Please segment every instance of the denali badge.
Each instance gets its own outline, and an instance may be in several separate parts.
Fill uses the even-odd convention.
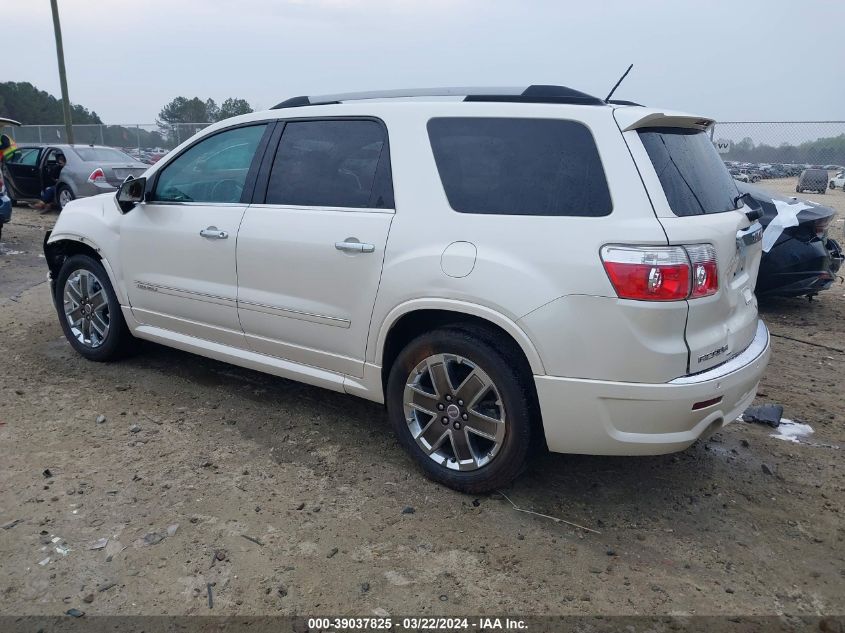
[[[137,281],[136,286],[139,290],[145,290],[154,292],[158,292],[158,288],[156,286],[150,285],[145,284]]]
[[[726,344],[719,348],[718,348],[711,352],[703,355],[698,358],[699,363],[709,360],[723,354],[728,351],[728,345]]]

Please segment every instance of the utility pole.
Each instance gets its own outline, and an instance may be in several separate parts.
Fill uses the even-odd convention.
[[[66,134],[66,139],[69,144],[74,144],[72,124],[71,109],[68,92],[65,65],[60,21],[58,11],[57,0],[51,0],[51,5],[56,45],[59,73],[63,105],[63,111]]]

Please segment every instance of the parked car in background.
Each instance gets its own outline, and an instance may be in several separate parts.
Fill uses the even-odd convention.
[[[800,175],[796,188],[796,193],[802,193],[805,191],[814,191],[821,194],[825,194],[829,184],[827,170],[818,168],[805,169]]]
[[[16,201],[32,202],[38,200],[42,191],[47,184],[48,168],[56,164],[56,157],[60,154],[65,155],[66,165],[61,170],[56,187],[56,202],[62,210],[71,200],[107,192],[114,192],[128,176],[140,176],[149,166],[115,148],[91,145],[21,145],[2,165],[2,171],[11,197]]]
[[[761,175],[758,171],[745,168],[738,170],[737,174],[732,174],[734,179],[741,182],[757,182],[761,179]]]
[[[845,171],[840,171],[839,173],[835,174],[833,178],[830,179],[829,184],[829,189],[834,189],[838,187],[841,189],[845,189]]]
[[[111,196],[100,196],[71,204],[44,242],[58,320],[74,350],[94,361],[112,360],[136,337],[383,403],[399,442],[430,478],[465,492],[491,491],[508,484],[522,469],[533,444],[559,452],[623,455],[658,454],[682,450],[733,421],[752,402],[771,349],[753,292],[761,255],[759,212],[745,205],[709,137],[711,119],[658,109],[614,104],[561,86],[533,86],[526,89],[441,89],[293,98],[270,110],[228,119],[207,127]]]
[[[828,230],[836,214],[835,210],[811,201],[777,196],[760,188],[741,183],[737,185],[739,191],[751,195],[761,206],[764,211],[760,221],[767,231],[779,212],[788,214],[803,206],[797,214],[798,225],[785,227],[768,250],[763,252],[756,288],[757,297],[778,296],[788,297],[805,296],[811,297],[832,286],[843,262],[843,253],[840,244],[828,235]],[[771,237],[764,232],[764,249]],[[774,225],[771,230],[779,230]]]

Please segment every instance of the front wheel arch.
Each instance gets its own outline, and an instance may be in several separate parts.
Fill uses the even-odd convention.
[[[76,254],[87,255],[100,262],[105,269],[114,290],[121,305],[128,306],[129,302],[123,285],[118,282],[117,276],[108,259],[102,256],[102,252],[98,245],[88,240],[74,236],[63,237],[51,241],[51,233],[49,232],[45,235],[44,246],[44,254],[47,261],[51,279],[56,281],[65,259]]]

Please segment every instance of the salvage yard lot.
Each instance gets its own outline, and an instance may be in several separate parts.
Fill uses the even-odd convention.
[[[628,458],[543,455],[505,493],[516,505],[593,529],[600,534],[518,511],[501,495],[467,497],[424,480],[393,439],[383,409],[377,405],[153,345],[123,363],[99,364],[83,361],[65,342],[48,297],[40,240],[54,218],[17,207],[0,251],[0,469],[0,612],[7,614],[60,614],[72,607],[93,614],[394,614],[671,614],[840,614],[845,612],[845,394],[845,287],[838,285],[815,299],[772,300],[760,309],[773,334],[773,356],[755,403],[782,403],[785,417],[811,425],[816,432],[797,444],[773,438],[768,427],[738,422],[682,453],[660,457]],[[801,195],[839,208],[832,232],[842,239],[845,193]],[[759,183],[785,195],[794,195],[794,179]],[[213,611],[208,606],[207,586],[212,583]]]

